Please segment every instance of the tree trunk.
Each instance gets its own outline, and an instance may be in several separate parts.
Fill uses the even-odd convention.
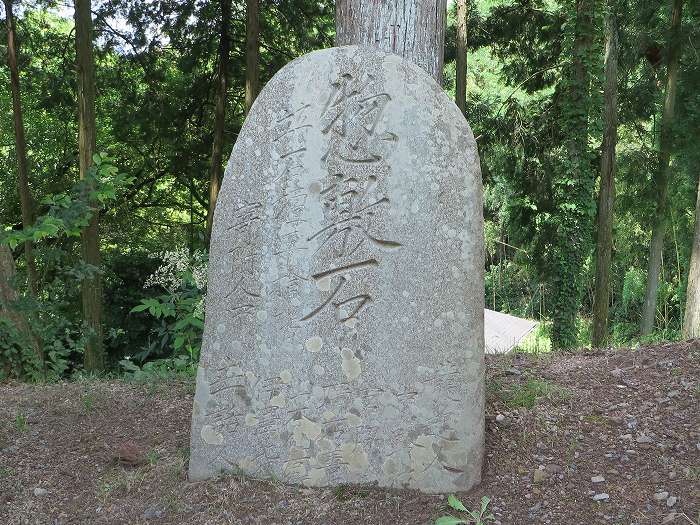
[[[590,158],[588,148],[588,124],[591,96],[591,69],[595,8],[597,4],[592,0],[576,0],[573,29],[572,67],[567,68],[563,81],[565,95],[562,99],[567,106],[560,109],[561,113],[559,120],[569,158],[559,165],[562,172],[558,183],[559,219],[555,251],[557,258],[552,336],[552,343],[555,348],[573,348],[578,343],[576,320],[581,302],[581,268],[589,253],[593,222],[588,210],[593,198],[593,186],[595,178],[590,168]]]
[[[251,108],[257,96],[259,87],[258,75],[259,61],[259,0],[247,0],[247,28],[246,51],[246,81],[245,104],[246,116]]]
[[[21,207],[23,229],[28,230],[34,223],[34,207],[29,186],[29,170],[27,158],[21,102],[17,56],[16,33],[12,8],[13,0],[4,0],[6,14],[7,34],[8,45],[7,52],[10,72],[13,107],[16,153],[18,168],[18,189]],[[29,293],[36,298],[38,291],[38,281],[32,241],[25,241],[24,246],[27,268]]]
[[[385,0],[381,1],[357,0],[336,0],[336,45],[340,46],[353,44],[375,47],[387,52],[398,54],[422,67],[441,84],[443,71],[446,0]]]
[[[602,347],[606,344],[608,336],[609,284],[612,249],[613,219],[613,211],[615,194],[614,181],[616,168],[617,118],[617,81],[618,47],[617,22],[615,13],[610,13],[605,20],[605,76],[604,99],[604,134],[602,146],[600,187],[598,201],[596,261],[595,288],[594,297],[592,347],[597,348]]]
[[[647,281],[644,299],[640,329],[641,335],[647,335],[651,333],[654,327],[659,280],[659,276],[666,226],[668,218],[668,191],[670,175],[670,158],[672,143],[672,127],[674,119],[680,53],[681,49],[680,35],[683,0],[674,0],[670,30],[668,39],[667,68],[667,75],[659,144],[659,163],[654,182],[657,201],[649,253]]]
[[[76,53],[78,84],[79,144],[80,178],[85,179],[92,164],[96,146],[95,87],[95,68],[93,50],[93,29],[91,15],[91,0],[75,0],[74,17],[75,21]],[[99,371],[104,369],[103,333],[101,324],[102,296],[102,280],[100,270],[101,261],[99,243],[99,215],[96,210],[88,224],[81,234],[83,261],[95,269],[90,276],[83,279],[81,286],[84,320],[87,326],[88,334],[84,357],[84,366],[87,371]]]
[[[16,266],[10,250],[6,244],[0,243],[0,318],[5,318],[14,326],[20,336],[24,338],[26,344],[30,345],[40,360],[39,364],[43,367],[45,376],[46,369],[40,342],[34,335],[30,327],[30,325],[24,313],[15,309],[13,304],[17,301],[18,296],[14,286],[14,282],[16,274]],[[6,375],[10,374],[12,370],[5,370]]]
[[[687,288],[686,307],[684,319],[683,335],[684,339],[696,338],[700,338],[700,179],[698,185],[698,192],[696,204],[694,234]]]
[[[210,167],[209,207],[207,216],[206,235],[207,247],[210,243],[214,212],[222,179],[222,154],[224,139],[227,92],[229,77],[229,66],[230,44],[229,29],[231,14],[231,0],[220,0],[221,18],[217,80],[217,86],[215,100],[215,114],[212,151]]]
[[[7,318],[14,324],[18,331],[26,336],[29,336],[29,326],[25,317],[14,309],[13,306],[18,299],[18,295],[14,287],[14,283],[16,276],[16,266],[9,247],[5,243],[0,243],[0,316]]]
[[[467,25],[468,9],[468,0],[457,0],[456,23],[457,34],[456,45],[456,83],[455,100],[456,104],[466,117],[467,65],[467,51],[468,29]]]

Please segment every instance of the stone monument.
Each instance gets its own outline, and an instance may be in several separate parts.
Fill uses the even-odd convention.
[[[259,95],[241,131],[228,164],[216,210],[211,246],[204,341],[193,409],[190,479],[205,479],[226,470],[310,486],[373,482],[386,487],[411,487],[427,492],[448,492],[468,489],[480,481],[484,434],[484,328],[482,189],[479,161],[473,134],[459,110],[427,72],[400,57],[364,47],[347,46],[314,52],[297,59],[278,72]]]

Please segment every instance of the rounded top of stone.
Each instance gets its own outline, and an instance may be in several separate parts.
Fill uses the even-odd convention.
[[[347,45],[316,50],[296,58],[281,68],[275,76],[283,77],[305,66],[311,66],[315,63],[324,64],[328,61],[328,55],[332,55],[335,63],[360,66],[379,69],[380,64],[386,75],[401,73],[407,83],[415,84],[421,83],[430,88],[430,93],[442,102],[454,107],[455,117],[459,122],[459,117],[466,122],[464,116],[454,102],[431,75],[415,63],[396,54],[386,52],[370,46],[360,45]]]

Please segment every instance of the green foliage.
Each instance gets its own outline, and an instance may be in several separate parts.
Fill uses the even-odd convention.
[[[39,380],[41,376],[39,370],[39,364],[31,342],[27,340],[27,337],[16,328],[15,324],[5,317],[0,317],[0,380],[8,378],[16,378],[34,380]]]
[[[364,498],[369,495],[369,491],[366,489],[361,487],[345,484],[339,484],[334,490],[334,495],[336,499],[340,502],[345,502],[350,501],[356,497]]]
[[[119,364],[126,378],[133,381],[148,383],[155,381],[166,380],[170,380],[174,378],[191,378],[196,374],[197,362],[186,356],[180,356],[154,360],[146,362],[143,366],[139,366],[129,359],[120,360]]]
[[[579,311],[583,284],[583,276],[581,269],[591,252],[595,206],[594,187],[596,174],[589,145],[592,119],[590,114],[593,85],[600,62],[595,37],[601,34],[599,21],[600,7],[598,0],[587,0],[582,2],[568,1],[563,3],[566,20],[563,33],[564,53],[574,59],[564,69],[562,80],[558,88],[561,93],[555,108],[559,111],[558,121],[561,135],[561,144],[553,150],[558,159],[553,185],[554,195],[557,204],[551,218],[556,233],[553,241],[554,291],[552,342],[555,348],[571,348],[577,345],[576,317]]]
[[[455,517],[451,515],[446,515],[439,518],[435,521],[435,525],[451,525],[468,524],[472,523],[476,525],[485,525],[495,521],[495,517],[488,509],[491,499],[487,496],[483,496],[481,500],[479,510],[469,511],[460,500],[451,494],[448,498],[448,505],[453,509],[461,513],[463,513],[464,517]]]
[[[152,355],[166,355],[171,354],[176,357],[185,356],[190,363],[198,363],[203,330],[204,300],[206,289],[206,277],[207,257],[205,252],[198,252],[190,256],[184,251],[175,251],[162,253],[164,262],[147,280],[146,285],[158,287],[166,292],[156,297],[142,299],[141,303],[131,309],[131,313],[147,313],[161,322],[153,335],[155,343],[150,343],[135,355],[136,359],[143,362]]]
[[[554,323],[552,335],[556,346],[588,346],[581,320],[591,316],[593,291],[592,258],[593,242],[592,219],[595,213],[596,178],[599,168],[598,147],[602,140],[600,86],[603,61],[601,19],[605,8],[597,1],[579,3],[594,9],[591,52],[577,55],[574,45],[577,33],[575,2],[510,2],[476,2],[470,18],[469,95],[467,114],[478,140],[485,186],[486,248],[486,303],[489,308]],[[646,260],[656,193],[651,176],[657,167],[656,136],[663,94],[659,88],[664,74],[663,51],[670,16],[669,2],[633,2],[629,4],[608,4],[619,11],[620,34],[619,119],[614,242],[610,318],[613,345],[623,346],[637,343],[640,302],[628,295],[623,302],[623,286],[627,272],[632,270],[646,285]],[[686,51],[682,60],[678,103],[679,127],[673,155],[676,184],[671,189],[671,224],[664,248],[664,266],[657,315],[657,337],[671,337],[680,329],[692,234],[699,151],[691,145],[690,121],[698,128],[698,99],[687,90],[700,87],[700,67],[692,51]],[[689,36],[698,34],[698,9],[685,10],[684,26]],[[582,84],[575,74],[575,57],[587,67],[587,79]],[[652,56],[660,51],[658,64]]]
[[[540,379],[528,379],[525,383],[517,384],[505,389],[502,385],[494,385],[500,400],[510,408],[523,408],[531,409],[536,405],[539,400],[544,399],[554,403],[559,403],[565,401],[570,398],[570,393],[565,389],[559,386]]]
[[[0,208],[0,241],[12,246],[18,272],[19,305],[48,356],[45,371],[38,364],[31,345],[6,320],[0,322],[0,379],[11,377],[35,381],[80,375],[85,334],[79,292],[82,279],[101,271],[104,283],[104,319],[108,365],[133,377],[154,377],[193,372],[200,351],[203,286],[142,287],[158,266],[150,254],[176,250],[190,254],[204,248],[218,43],[219,11],[215,3],[180,0],[152,3],[129,0],[106,0],[95,7],[98,147],[101,152],[85,181],[77,182],[73,22],[33,2],[17,15],[20,79],[36,222],[25,232],[16,189],[16,161],[11,139],[0,145]],[[540,320],[543,325],[519,350],[536,351],[565,346],[587,347],[592,297],[593,217],[601,137],[602,1],[479,0],[469,9],[468,116],[478,142],[485,190],[486,248],[486,304],[490,308]],[[658,131],[665,66],[663,54],[670,13],[668,2],[632,0],[626,4],[608,3],[620,12],[619,136],[617,154],[615,225],[610,310],[611,343],[617,346],[640,344],[637,327],[646,277],[647,250],[656,194],[652,176],[657,166]],[[670,221],[665,243],[655,334],[645,341],[679,337],[689,264],[700,151],[696,144],[700,115],[700,62],[689,44],[682,55],[672,162],[674,181],[669,193]],[[261,83],[301,53],[332,45],[334,4],[329,1],[284,1],[261,4]],[[231,17],[232,43],[224,151],[228,153],[243,124],[245,17]],[[95,213],[100,213],[102,265],[98,268],[81,263],[79,232]],[[41,283],[38,298],[28,298],[22,241],[33,239]],[[699,7],[691,2],[684,11],[684,43],[700,40]],[[448,90],[454,78],[454,16],[450,16],[445,53]],[[0,106],[11,108],[8,68],[0,67]],[[0,112],[0,130],[12,130],[12,113]],[[576,42],[590,33],[591,46],[578,47]],[[119,18],[119,31],[107,22]],[[576,13],[577,3],[591,12]],[[579,17],[592,13],[590,22]]]
[[[148,462],[151,466],[156,465],[160,457],[159,453],[155,450],[151,450],[146,454],[146,458]]]
[[[46,359],[44,370],[38,362],[30,341],[5,319],[0,317],[4,329],[0,332],[0,378],[4,375],[32,381],[62,379],[81,366],[87,333],[80,316],[78,291],[82,280],[102,270],[73,257],[63,244],[78,236],[93,215],[118,198],[134,180],[118,172],[107,154],[94,155],[94,163],[85,179],[73,185],[67,192],[47,196],[43,201],[46,211],[38,217],[33,227],[20,230],[7,230],[0,234],[0,241],[13,248],[28,240],[35,241],[35,251],[42,256],[44,280],[40,295],[35,298],[24,295],[13,308],[27,316],[33,337],[43,349]]]
[[[83,406],[83,408],[87,413],[93,410],[95,400],[93,394],[88,390],[86,390],[81,397],[81,401]]]
[[[622,302],[622,310],[627,313],[633,305],[637,311],[643,302],[646,283],[646,275],[641,269],[635,268],[631,268],[624,274],[622,294],[621,296]]]
[[[146,281],[146,287],[155,287],[165,292],[155,297],[145,298],[137,305],[130,310],[132,314],[148,315],[159,322],[152,330],[147,343],[133,357],[129,356],[119,361],[119,365],[128,378],[138,381],[144,381],[179,376],[194,376],[201,348],[206,282],[207,256],[205,252],[196,252],[192,256],[181,250],[162,253],[162,263]]]
[[[70,192],[47,196],[41,203],[49,208],[46,213],[39,217],[33,226],[27,229],[6,231],[2,241],[9,245],[13,249],[23,242],[30,240],[35,242],[60,236],[79,237],[81,232],[89,223],[93,215],[98,212],[100,208],[117,199],[117,195],[132,183],[134,178],[121,174],[106,153],[93,155],[94,165],[90,167],[85,178],[71,188]]]
[[[551,338],[551,323],[542,322],[536,328],[523,338],[513,350],[515,352],[538,354],[552,351]]]
[[[26,432],[29,427],[27,419],[23,414],[17,414],[14,421],[14,425],[15,429],[19,432]]]
[[[82,361],[81,357],[85,349],[86,339],[83,329],[72,325],[69,321],[58,318],[58,323],[63,326],[62,334],[55,326],[53,331],[44,330],[43,334],[51,334],[44,339],[48,344],[44,347],[47,352],[47,365],[49,372],[47,380],[58,380],[67,376],[70,369],[78,363]]]
[[[533,283],[531,268],[523,258],[517,256],[512,259],[501,258],[499,262],[494,262],[485,273],[486,304],[488,308],[498,311],[508,312],[514,315],[530,318],[536,318],[541,315],[548,290],[543,284]]]
[[[63,340],[66,326],[74,337],[82,330],[79,290],[80,278],[91,272],[102,271],[104,286],[104,333],[120,334],[107,339],[108,365],[120,369],[119,362],[129,355],[140,368],[149,360],[188,356],[190,363],[198,358],[201,316],[188,316],[195,302],[183,296],[166,297],[142,291],[143,280],[155,270],[148,254],[187,247],[190,252],[204,248],[204,224],[208,203],[208,171],[212,145],[213,103],[220,10],[216,4],[186,0],[149,4],[127,0],[107,0],[94,8],[97,95],[97,146],[114,160],[99,155],[91,181],[73,185],[78,178],[74,36],[72,19],[60,17],[40,3],[31,3],[17,14],[18,59],[30,170],[30,183],[38,217],[29,235],[38,241],[35,250],[42,287],[36,304],[27,310],[44,343],[54,351],[56,369],[49,368],[49,374],[65,376],[79,372],[80,349]],[[261,4],[260,80],[264,83],[281,67],[302,53],[333,45],[333,2],[301,0]],[[16,193],[16,161],[10,133],[0,146],[0,183],[0,230],[14,250],[19,272],[18,289],[22,294],[26,272],[20,243],[28,237],[22,230],[19,200]],[[245,89],[245,18],[235,14],[230,22],[232,42],[224,151],[229,152],[245,118],[242,100]],[[0,333],[0,375],[40,380],[27,345]],[[95,211],[89,208],[90,197],[100,205],[100,245],[103,263],[99,269],[81,265],[79,231]],[[8,69],[0,67],[0,106],[11,109]],[[159,301],[159,315],[128,312],[143,298]],[[12,130],[12,111],[0,113],[0,130]],[[131,177],[123,177],[110,166],[116,165]],[[57,339],[69,350],[53,349]],[[0,24],[0,41],[5,41],[4,24]],[[48,318],[55,327],[44,331]],[[109,22],[119,18],[119,29]]]

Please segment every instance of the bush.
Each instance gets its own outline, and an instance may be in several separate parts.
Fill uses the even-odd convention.
[[[206,288],[207,256],[206,252],[198,251],[191,255],[183,249],[159,254],[162,264],[147,279],[144,287],[160,289],[163,293],[155,297],[142,299],[140,304],[131,309],[132,313],[146,313],[161,323],[151,331],[148,342],[135,355],[119,362],[124,369],[133,373],[138,364],[157,359],[160,366],[182,369],[183,363],[192,365],[198,362],[201,348]],[[162,359],[173,359],[169,363]]]

